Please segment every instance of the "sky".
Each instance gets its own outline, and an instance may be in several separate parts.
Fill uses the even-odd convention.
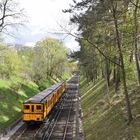
[[[62,9],[66,9],[69,8],[69,4],[72,4],[72,0],[20,0],[19,3],[21,8],[24,8],[25,14],[27,17],[28,22],[25,23],[25,27],[22,28],[18,30],[19,31],[14,33],[16,37],[17,38],[8,38],[8,41],[11,42],[32,46],[34,46],[36,42],[43,38],[48,37],[58,38],[64,41],[65,46],[73,50],[78,50],[79,48],[78,44],[73,37],[70,36],[66,37],[66,35],[59,34],[55,34],[53,33],[60,32],[61,32],[62,28],[61,30],[60,25],[67,27],[69,29],[74,28],[76,27],[71,27],[69,24],[69,20],[70,16],[67,12],[66,14],[62,12]]]

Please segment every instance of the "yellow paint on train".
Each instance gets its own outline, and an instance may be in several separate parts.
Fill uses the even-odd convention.
[[[23,102],[22,107],[23,117],[23,121],[28,122],[34,121],[37,122],[42,122],[50,112],[54,106],[58,101],[60,97],[61,97],[65,90],[65,83],[63,82],[61,83],[59,83],[54,85],[40,93]]]

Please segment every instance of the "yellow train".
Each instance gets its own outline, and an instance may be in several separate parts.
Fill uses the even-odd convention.
[[[22,107],[23,117],[23,121],[28,122],[41,122],[45,119],[48,114],[52,109],[59,99],[64,92],[65,90],[65,82],[60,82],[62,83],[58,83],[50,87],[38,94],[34,96],[23,102]]]

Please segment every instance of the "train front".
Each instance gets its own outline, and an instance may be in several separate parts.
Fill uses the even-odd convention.
[[[22,105],[23,119],[23,121],[28,122],[42,122],[44,118],[43,113],[44,115],[43,111],[44,113],[43,108],[43,104],[32,103],[24,102]]]

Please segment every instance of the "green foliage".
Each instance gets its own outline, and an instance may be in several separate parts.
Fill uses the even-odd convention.
[[[21,62],[18,56],[17,51],[13,48],[11,48],[1,47],[0,56],[0,77],[3,78],[10,78],[11,75],[18,75],[20,72],[21,68],[20,65],[21,67]]]
[[[119,49],[116,47],[118,46],[117,41],[116,31],[114,23],[113,15],[113,11],[115,10],[115,14],[118,25],[119,36],[118,40],[119,40],[124,61],[125,64],[126,76],[127,79],[135,80],[138,76],[134,76],[134,74],[137,75],[135,66],[135,61],[132,60],[132,63],[129,62],[131,58],[129,57],[134,57],[134,37],[135,39],[134,32],[135,30],[133,21],[134,17],[133,12],[136,6],[136,1],[139,6],[140,2],[134,0],[134,3],[128,1],[118,0],[96,0],[92,1],[84,0],[80,2],[74,1],[74,5],[71,5],[70,9],[63,11],[68,12],[73,14],[72,19],[71,17],[71,22],[78,25],[78,30],[80,35],[79,39],[76,39],[81,47],[79,52],[73,54],[73,57],[78,58],[80,62],[81,69],[89,81],[96,81],[101,75],[105,78],[106,70],[113,75],[113,71],[118,70],[116,63],[119,64],[118,62],[120,58]],[[121,77],[121,71],[116,74],[116,77]],[[139,7],[138,9],[137,16],[139,16]],[[139,25],[137,25],[138,31],[140,30]],[[110,61],[107,66],[106,61]],[[140,57],[139,56],[139,52],[135,53]]]
[[[33,60],[33,65],[34,73],[33,78],[34,76],[35,81],[39,81],[45,79],[49,77],[51,77],[55,76],[60,77],[65,73],[67,67],[68,67],[67,63],[68,65],[67,57],[67,53],[66,49],[60,41],[56,39],[54,39],[46,38],[42,40],[38,42],[37,42],[36,46],[34,50],[35,50],[35,54]]]
[[[131,83],[134,82],[136,82],[136,78],[137,80],[136,75],[136,67],[134,63],[130,63],[130,59],[126,54],[125,59],[125,68],[127,81]]]
[[[67,56],[67,51],[63,44],[60,40],[50,38],[46,38],[36,43],[36,47],[32,48],[28,47],[23,47],[18,50],[16,48],[12,47],[7,47],[3,45],[0,45],[0,78],[3,79],[10,79],[13,77],[22,77],[22,78],[27,80],[28,79],[34,81],[39,85],[40,85],[41,81],[48,79],[48,77],[60,77],[64,75],[64,73],[71,73],[69,62]]]
[[[32,67],[33,63],[33,58],[35,54],[34,49],[29,47],[22,47],[18,52],[19,59],[21,59],[22,63],[21,65],[22,69],[21,77],[25,78],[26,79],[32,79],[34,69],[33,71]]]
[[[64,73],[61,78],[63,80],[61,81],[65,81],[68,80],[71,76],[71,74],[69,73]]]
[[[43,80],[38,83],[39,88],[41,91],[45,89],[54,84],[54,81],[50,78],[45,79],[47,80]]]

